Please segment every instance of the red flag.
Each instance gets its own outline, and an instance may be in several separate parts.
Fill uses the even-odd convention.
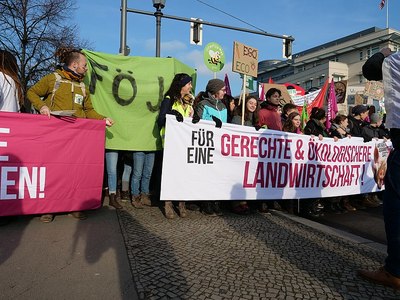
[[[313,101],[312,103],[307,106],[308,115],[311,115],[311,111],[313,107],[317,107],[322,108],[324,104],[324,101],[326,97],[327,89],[328,91],[329,80],[327,79],[324,84],[321,90]]]
[[[229,75],[225,74],[224,83],[225,83],[226,93],[227,95],[232,96],[231,93],[231,91],[229,81],[228,76]]]
[[[274,84],[274,82],[271,77],[270,77],[268,81],[269,84]]]
[[[379,8],[382,9],[384,8],[385,4],[385,0],[381,0],[380,5],[379,3]]]
[[[262,84],[259,84],[259,98],[262,102],[263,101],[265,100],[265,96],[264,83],[260,83]]]
[[[329,122],[335,118],[338,111],[336,96],[335,90],[335,86],[333,78],[332,78],[329,89],[328,102],[328,107],[327,105],[328,111],[327,110],[326,128],[329,129],[330,129],[331,125],[331,122]]]

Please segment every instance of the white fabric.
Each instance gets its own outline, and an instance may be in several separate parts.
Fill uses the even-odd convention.
[[[0,111],[19,112],[20,108],[17,95],[16,86],[14,80],[9,76],[1,72],[0,73]]]
[[[361,138],[342,139],[336,142],[330,138],[325,138],[321,141],[312,136],[293,134],[271,130],[256,130],[251,127],[224,123],[221,128],[216,128],[214,122],[201,120],[198,124],[192,124],[188,118],[183,122],[177,122],[174,116],[167,115],[166,134],[163,163],[161,191],[161,200],[216,200],[269,199],[295,199],[338,196],[365,193],[379,190],[374,178],[377,171],[385,171],[388,148],[385,143],[374,141],[365,144]],[[338,153],[342,152],[353,159],[337,159]]]
[[[400,128],[400,52],[397,52],[387,57],[386,57],[383,63],[382,70],[384,89],[384,100],[386,113],[387,113],[385,126],[388,128]]]

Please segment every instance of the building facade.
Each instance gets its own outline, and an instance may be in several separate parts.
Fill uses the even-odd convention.
[[[362,96],[366,81],[362,74],[361,68],[365,61],[372,55],[384,47],[388,47],[394,51],[400,50],[400,32],[390,28],[382,29],[373,27],[347,36],[315,47],[295,54],[288,60],[275,60],[263,61],[259,63],[258,74],[258,82],[268,82],[270,78],[277,83],[284,83],[289,82],[303,87],[306,91],[314,89],[321,88],[327,78],[334,79],[336,88],[345,88],[345,96],[342,103],[339,106],[340,111],[344,113],[355,104],[360,104],[360,100],[367,104],[371,104],[378,105],[371,99],[367,99]]]

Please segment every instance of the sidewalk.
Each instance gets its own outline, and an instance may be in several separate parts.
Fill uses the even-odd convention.
[[[58,215],[52,223],[46,224],[40,222],[38,217],[30,216],[18,217],[8,225],[0,227],[0,299],[137,299],[124,244],[115,210],[108,207],[104,207],[96,211],[88,212],[88,220],[80,221],[68,215]]]
[[[90,212],[88,220],[80,221],[66,215],[57,216],[53,223],[43,224],[35,217],[20,217],[9,225],[0,227],[0,293],[2,299],[238,299],[400,299],[400,292],[363,281],[356,276],[356,270],[362,268],[374,269],[382,265],[385,257],[385,247],[304,219],[279,213],[239,216],[227,213],[222,217],[207,217],[197,212],[190,212],[190,218],[166,220],[158,207],[135,209],[128,203],[123,203],[125,209],[117,212],[109,207]]]

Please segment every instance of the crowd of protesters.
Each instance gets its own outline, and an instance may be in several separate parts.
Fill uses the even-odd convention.
[[[374,138],[379,139],[388,139],[388,132],[383,126],[381,116],[365,105],[357,105],[353,107],[349,115],[339,114],[331,121],[333,126],[328,130],[325,126],[327,115],[323,108],[313,108],[306,126],[302,128],[301,117],[297,106],[292,103],[283,103],[281,90],[274,88],[269,89],[265,95],[266,101],[260,101],[255,95],[248,95],[241,104],[238,99],[226,94],[225,82],[217,78],[210,80],[205,89],[195,97],[191,96],[191,77],[186,74],[176,74],[163,100],[157,122],[163,139],[165,132],[165,124],[166,114],[174,115],[179,122],[183,121],[184,117],[192,117],[194,123],[201,119],[214,121],[217,127],[221,127],[225,123],[254,127],[257,131],[261,128],[283,131],[298,134],[316,135],[319,139],[328,138],[340,139],[353,136],[364,138],[365,143]],[[270,209],[285,210],[291,213],[299,213],[313,218],[321,216],[326,212],[344,213],[381,205],[380,196],[375,193],[364,195],[349,196],[315,199],[301,199],[299,207],[291,200],[259,200],[226,201],[222,202],[216,201],[186,202],[180,201],[177,206],[173,205],[173,199],[162,202],[166,218],[172,219],[178,216],[186,218],[191,214],[187,210],[195,210],[209,216],[219,216],[223,214],[223,210],[228,210],[236,214],[245,215],[255,211],[266,213]],[[136,208],[141,208],[152,203],[141,203],[140,196],[131,196],[132,205]],[[146,202],[150,198],[149,191],[146,187]],[[153,177],[161,178],[160,174],[154,174],[162,169],[153,172]],[[158,199],[154,195],[152,204],[155,205]],[[155,190],[160,187],[154,186]]]
[[[387,138],[388,134],[383,126],[381,116],[363,105],[356,105],[349,116],[337,114],[329,131],[325,126],[327,112],[322,108],[314,108],[304,129],[301,125],[300,115],[296,105],[283,102],[281,90],[274,88],[269,89],[265,95],[266,101],[260,101],[256,96],[248,95],[242,102],[226,93],[225,82],[219,79],[211,79],[203,91],[196,96],[192,96],[192,79],[188,74],[180,73],[175,75],[165,95],[160,107],[157,123],[162,141],[164,140],[166,114],[173,114],[180,123],[186,117],[192,118],[194,123],[201,119],[215,121],[217,128],[227,123],[253,127],[257,130],[263,128],[299,134],[313,135],[321,139],[329,137],[337,139],[354,136],[363,137],[366,142],[374,138]],[[150,151],[128,151],[106,150],[105,155],[106,168],[105,185],[109,200],[109,205],[117,209],[124,209],[120,201],[129,201],[137,210],[157,203],[161,173],[161,167],[153,168],[156,163],[159,167],[162,160],[162,152]],[[51,110],[59,110],[72,109],[69,104],[74,102],[75,115],[79,117],[105,119],[109,127],[113,124],[113,120],[98,114],[93,108],[88,91],[82,80],[87,70],[86,57],[77,49],[60,49],[57,53],[61,63],[54,72],[46,76],[28,90],[27,98],[39,113],[50,116]],[[165,217],[170,219],[189,216],[188,210],[199,210],[206,215],[213,216],[222,215],[223,207],[237,214],[245,215],[255,210],[266,213],[271,208],[287,211],[291,213],[298,211],[312,217],[317,217],[327,210],[338,212],[353,211],[367,207],[374,207],[381,204],[380,200],[374,193],[357,197],[341,197],[321,199],[304,199],[300,208],[295,209],[293,201],[279,199],[264,201],[260,199],[256,201],[232,201],[222,203],[218,201],[186,202],[180,201],[176,207],[172,199],[163,202]],[[16,72],[17,68],[15,60],[10,53],[3,51],[0,78],[3,82],[3,100],[0,104],[0,109],[17,112],[22,102],[22,92]],[[52,222],[54,214],[44,214],[41,218],[41,222]],[[72,215],[79,219],[86,219],[84,212],[73,212]],[[73,102],[68,98],[71,84],[73,88]],[[60,85],[56,91],[53,87],[58,79]]]

